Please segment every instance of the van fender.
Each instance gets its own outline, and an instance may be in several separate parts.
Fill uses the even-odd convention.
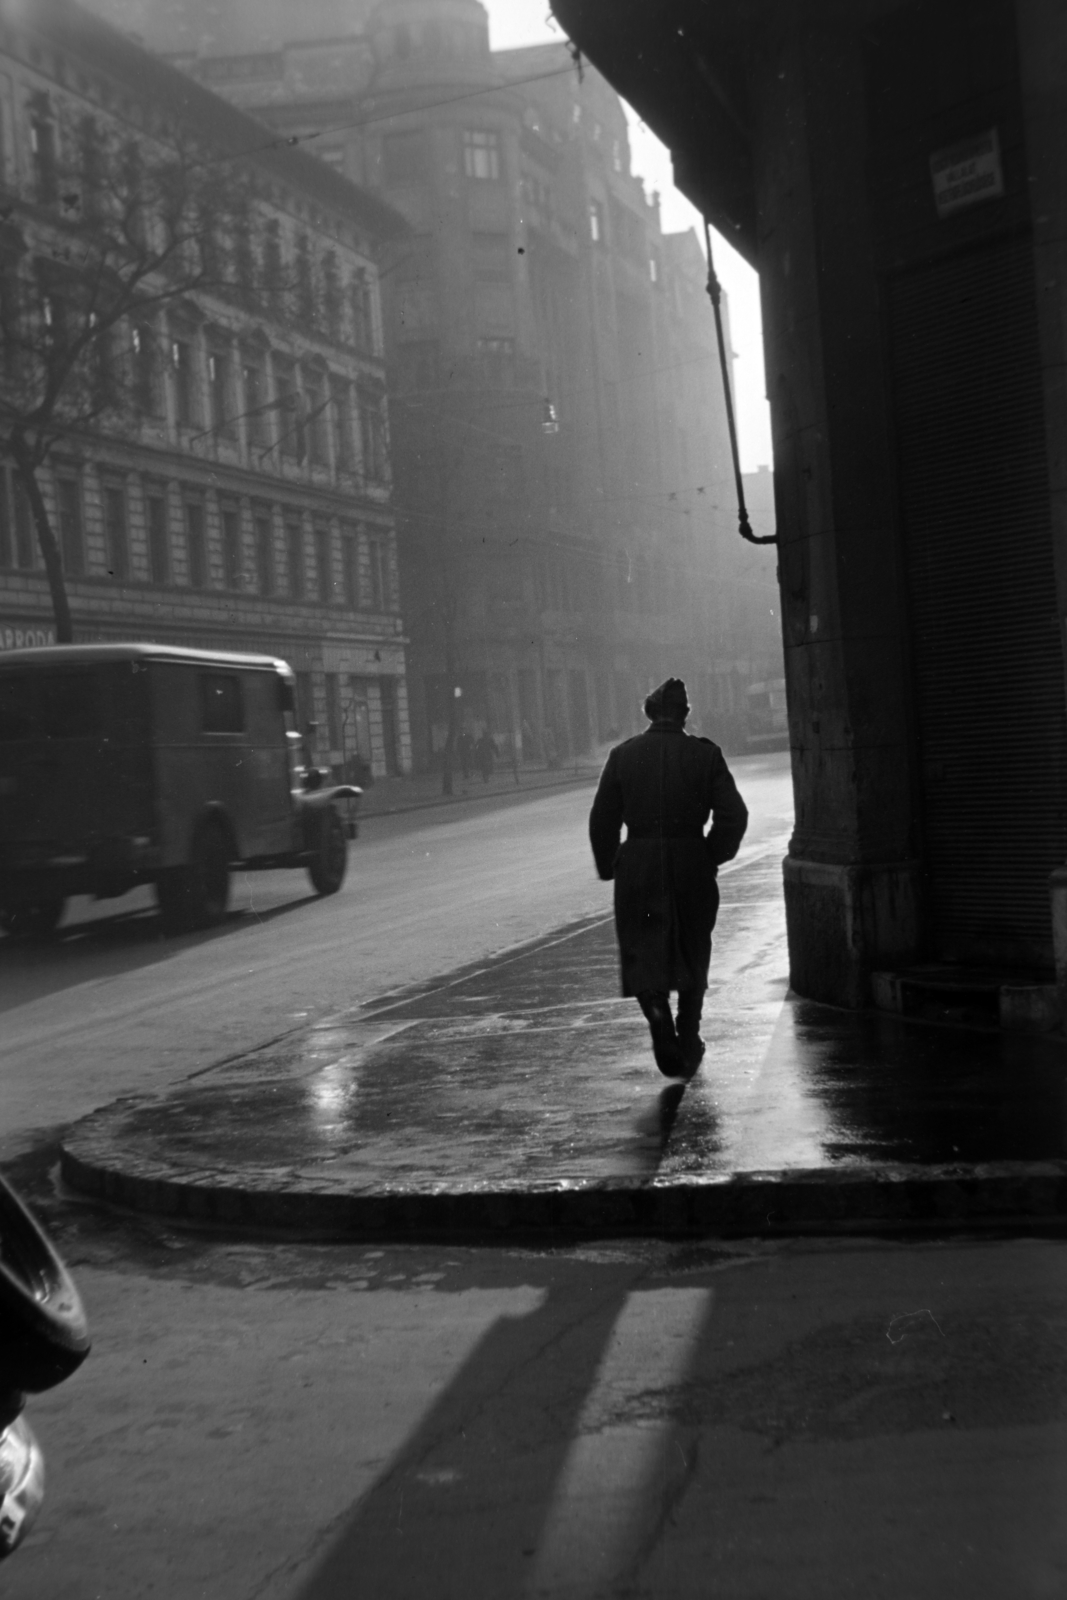
[[[363,792],[359,786],[342,784],[309,791],[295,790],[296,809],[300,824],[303,849],[315,849],[320,821],[324,814],[340,801],[350,802],[359,800]]]
[[[300,790],[296,791],[301,809],[317,809],[339,799],[350,799],[362,797],[363,790],[358,786],[343,784],[308,791]]]

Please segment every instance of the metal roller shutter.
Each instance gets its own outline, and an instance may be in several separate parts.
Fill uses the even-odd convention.
[[[1047,875],[1067,854],[1064,676],[1055,600],[1041,374],[1029,242],[1017,238],[898,275],[889,285],[897,425],[924,790],[925,849],[929,876],[931,934],[937,959],[971,963],[1052,964]]]

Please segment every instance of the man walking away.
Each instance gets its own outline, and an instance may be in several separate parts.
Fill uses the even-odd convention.
[[[690,709],[684,681],[670,677],[643,702],[651,728],[611,750],[601,777],[589,820],[590,840],[599,877],[614,881],[614,903],[623,995],[635,997],[649,1023],[656,1062],[666,1077],[689,1077],[699,1067],[705,1049],[699,1030],[718,904],[717,867],[737,854],[749,816],[719,747],[707,739],[686,734],[684,725]],[[678,993],[677,1022],[670,1007],[670,992]],[[624,823],[628,836],[619,843]]]

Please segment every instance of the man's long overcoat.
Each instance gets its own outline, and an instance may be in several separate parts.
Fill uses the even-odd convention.
[[[735,856],[746,829],[748,814],[719,747],[709,740],[689,735],[674,721],[657,721],[644,733],[612,749],[604,768],[590,815],[590,840],[599,877],[614,881],[615,918],[620,952],[623,995],[705,988],[718,903],[717,866]],[[709,833],[703,833],[710,815],[714,819]],[[619,844],[624,824],[628,837]]]

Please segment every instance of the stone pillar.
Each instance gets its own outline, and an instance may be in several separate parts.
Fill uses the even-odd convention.
[[[906,605],[891,455],[879,295],[866,199],[864,65],[853,29],[823,27],[810,8],[782,4],[775,29],[767,29],[754,75],[760,271],[768,390],[775,444],[775,498],[796,818],[784,871],[792,984],[804,996],[848,1006],[867,1003],[871,970],[912,960],[919,949],[921,913],[905,654]]]
[[[1061,640],[1067,670],[1067,377],[1067,135],[1067,14],[1059,0],[1019,0],[1017,11],[1021,79],[1027,140],[1028,178],[1033,219],[1039,338],[1043,373],[1052,534]],[[1059,966],[1060,946],[1056,942],[1056,961]]]

